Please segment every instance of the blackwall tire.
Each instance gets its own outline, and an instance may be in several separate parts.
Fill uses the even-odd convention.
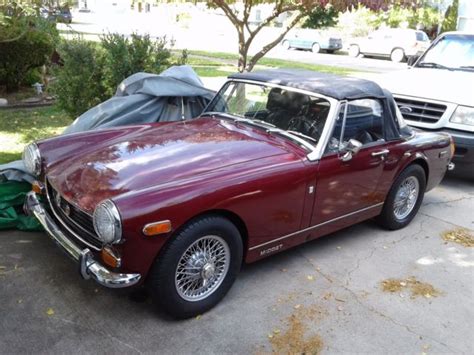
[[[381,214],[377,219],[380,225],[389,230],[395,230],[403,228],[411,222],[417,213],[419,209],[423,199],[426,186],[426,178],[424,169],[418,163],[407,167],[394,182],[388,194]]]
[[[243,249],[242,240],[239,232],[233,223],[223,217],[211,215],[193,220],[180,230],[168,243],[160,253],[150,271],[147,280],[147,285],[153,301],[167,313],[174,317],[182,319],[196,316],[207,311],[216,305],[228,292],[235,280],[241,266]]]

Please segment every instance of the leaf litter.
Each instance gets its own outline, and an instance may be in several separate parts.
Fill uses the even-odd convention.
[[[400,293],[400,296],[403,297],[403,291],[411,291],[411,298],[421,297],[430,298],[439,296],[441,292],[434,288],[431,284],[419,281],[413,276],[404,279],[400,279],[390,278],[382,281],[381,284],[382,291],[390,293]]]
[[[323,340],[319,335],[311,332],[308,323],[318,319],[325,314],[321,309],[316,306],[307,307],[300,304],[291,315],[285,319],[285,330],[275,329],[268,337],[272,347],[272,352],[280,354],[320,354],[323,348]]]
[[[454,242],[464,246],[465,247],[474,247],[474,234],[473,232],[463,228],[458,228],[453,230],[447,231],[442,234],[442,238],[447,242]]]

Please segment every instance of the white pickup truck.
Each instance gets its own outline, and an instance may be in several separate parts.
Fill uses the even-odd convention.
[[[474,177],[474,33],[448,32],[439,36],[421,56],[409,58],[409,69],[384,75],[379,80],[382,85],[391,91],[402,114],[409,125],[426,130],[448,132],[453,138],[456,146],[453,160],[456,170]]]

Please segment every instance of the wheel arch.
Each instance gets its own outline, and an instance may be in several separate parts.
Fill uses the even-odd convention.
[[[170,237],[170,241],[176,233],[177,234],[187,225],[194,220],[206,217],[213,216],[217,216],[222,217],[230,221],[237,228],[242,239],[243,248],[242,261],[245,260],[248,248],[248,230],[246,224],[240,216],[234,212],[226,209],[212,209],[210,210],[203,211],[189,218],[183,223],[174,231]]]
[[[408,163],[401,169],[398,171],[397,175],[394,180],[395,181],[402,172],[412,165],[418,165],[422,167],[425,173],[426,182],[426,186],[428,186],[429,174],[430,173],[429,166],[427,160],[427,159],[423,154],[419,153],[418,153],[415,158]]]

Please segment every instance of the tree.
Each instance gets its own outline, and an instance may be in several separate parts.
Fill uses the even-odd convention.
[[[305,20],[302,26],[304,28],[310,28],[315,29],[329,27],[336,25],[337,21],[338,12],[331,4],[326,6],[318,6],[313,9],[309,14]]]
[[[373,9],[385,8],[394,1],[399,2],[404,0],[296,0],[243,0],[239,1],[233,0],[207,0],[208,7],[221,9],[233,25],[237,31],[239,56],[238,61],[238,69],[240,72],[252,70],[257,62],[273,48],[280,43],[286,34],[299,22],[306,16],[317,10],[317,8],[325,8],[328,4],[332,4],[334,11],[339,11],[354,7],[360,4],[365,5]],[[263,28],[269,25],[281,15],[286,13],[290,16],[278,35],[271,41],[265,45],[256,53],[251,57],[249,57],[249,50],[251,45],[255,38]],[[268,4],[273,6],[272,10],[258,25],[251,25],[250,16],[255,7],[263,4]]]
[[[453,0],[452,4],[450,5],[446,11],[444,20],[442,24],[441,33],[450,31],[454,31],[457,29],[458,11],[459,1],[457,0]]]

